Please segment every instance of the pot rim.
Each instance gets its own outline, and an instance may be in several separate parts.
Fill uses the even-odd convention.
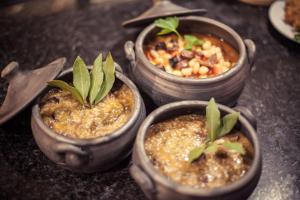
[[[81,146],[90,145],[96,145],[105,143],[110,142],[117,139],[127,132],[126,131],[134,124],[134,122],[138,119],[140,112],[141,108],[141,101],[142,103],[141,97],[137,88],[132,81],[120,72],[116,71],[116,78],[128,86],[132,92],[134,96],[134,102],[135,104],[130,119],[123,125],[118,129],[109,135],[86,139],[73,138],[69,137],[59,134],[55,133],[51,128],[44,123],[41,116],[39,112],[39,99],[37,102],[33,107],[32,110],[32,116],[35,120],[38,126],[43,130],[45,130],[43,132],[52,138],[61,142],[77,145]],[[58,77],[59,78],[60,78],[65,75],[72,72],[72,68],[63,71]],[[116,62],[115,65],[119,65]]]
[[[209,197],[214,197],[238,191],[241,188],[246,187],[256,174],[257,170],[261,170],[261,153],[260,144],[256,132],[249,122],[243,116],[239,115],[239,121],[242,126],[249,131],[250,138],[253,140],[254,152],[254,158],[252,164],[250,168],[245,175],[238,180],[228,185],[222,187],[209,189],[195,188],[189,186],[185,186],[170,180],[155,169],[151,161],[147,155],[144,147],[144,143],[147,130],[153,123],[153,122],[159,115],[173,111],[179,108],[191,107],[198,106],[203,109],[208,103],[207,101],[189,100],[187,101],[183,101],[167,104],[158,108],[151,113],[147,117],[142,124],[138,132],[135,145],[136,145],[136,149],[135,153],[139,154],[142,169],[144,169],[145,173],[149,175],[150,179],[172,190],[182,194],[198,196]],[[218,104],[219,109],[224,112],[229,113],[235,112],[234,110],[224,105]]]
[[[147,69],[151,71],[152,73],[169,81],[184,84],[202,84],[213,83],[221,81],[237,74],[243,66],[246,59],[246,49],[243,41],[239,34],[231,28],[225,24],[213,19],[205,17],[195,16],[189,16],[187,17],[179,17],[180,21],[194,21],[203,22],[211,25],[216,26],[224,30],[230,34],[235,40],[238,44],[239,55],[239,59],[236,64],[233,68],[219,75],[212,77],[208,78],[198,79],[179,77],[168,73],[164,71],[159,69],[152,64],[150,62],[146,57],[144,53],[143,47],[144,41],[148,34],[156,28],[153,23],[145,28],[138,36],[135,44],[136,54],[142,61],[145,65]]]

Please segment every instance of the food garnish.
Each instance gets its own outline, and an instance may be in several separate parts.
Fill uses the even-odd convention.
[[[163,35],[167,34],[174,33],[179,37],[181,38],[181,36],[177,29],[179,25],[179,19],[176,17],[169,17],[165,19],[157,19],[154,23],[156,26],[162,29],[158,34],[159,35]],[[184,34],[184,39],[185,43],[184,48],[187,50],[191,50],[193,46],[202,45],[204,44],[204,41],[199,39],[196,37],[192,35],[187,35],[189,34],[185,35]]]
[[[165,19],[159,19],[155,20],[154,24],[158,27],[162,29],[158,34],[159,35],[163,35],[168,34],[173,32],[174,33],[179,37],[181,37],[177,30],[176,30],[179,24],[179,19],[176,17],[169,17]]]
[[[222,137],[231,132],[237,122],[239,116],[239,112],[234,112],[223,117],[222,121],[221,123],[220,112],[216,103],[215,102],[214,98],[211,98],[206,108],[206,128],[208,132],[208,136],[206,141],[201,145],[192,150],[189,154],[189,162],[191,163],[200,157],[203,153],[212,153],[216,152],[220,148],[224,148],[235,152],[241,154],[245,154],[245,150],[242,144],[238,142],[233,142],[227,141],[223,143],[214,143],[215,140]]]
[[[105,62],[102,61],[102,53],[94,61],[92,70],[89,72],[88,68],[82,58],[78,56],[75,61],[73,65],[73,86],[61,80],[55,80],[48,82],[48,85],[60,88],[60,89],[68,91],[72,94],[73,98],[75,99],[83,105],[92,107],[91,106],[96,104],[100,102],[109,92],[112,88],[115,80],[115,70],[114,61],[112,57],[111,53],[109,53],[106,58]]]
[[[203,40],[201,40],[196,37],[192,35],[184,35],[185,44],[184,47],[186,50],[192,50],[193,46],[201,45],[201,46],[203,45],[205,41]]]

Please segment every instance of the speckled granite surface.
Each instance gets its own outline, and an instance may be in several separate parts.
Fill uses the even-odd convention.
[[[258,186],[250,199],[273,200],[300,199],[300,77],[300,47],[282,38],[269,24],[267,17],[267,8],[260,8],[247,5],[228,0],[224,1],[215,0],[181,1],[177,2],[188,7],[204,7],[210,11],[207,16],[217,19],[231,26],[244,38],[251,38],[256,42],[258,51],[257,61],[251,77],[249,79],[239,102],[249,107],[258,118],[258,134],[261,141],[263,152],[263,173]],[[123,52],[123,45],[126,40],[135,38],[139,30],[123,30],[119,24],[125,19],[133,17],[150,5],[150,1],[139,1],[122,4],[94,6],[83,9],[72,9],[59,13],[37,17],[0,16],[0,70],[11,60],[17,60],[24,69],[36,68],[53,60],[58,57],[63,56],[68,57],[68,66],[78,53],[90,63],[100,49],[106,51],[111,50],[119,63],[124,66],[128,65]],[[129,159],[110,171],[92,174],[77,174],[59,168],[45,157],[38,148],[33,139],[30,127],[30,108],[28,108],[0,128],[0,199],[123,199],[135,199],[142,200],[146,198],[128,173],[128,167]],[[4,98],[6,82],[2,79],[0,97]]]

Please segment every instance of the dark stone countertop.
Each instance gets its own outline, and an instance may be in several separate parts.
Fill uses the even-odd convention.
[[[255,7],[229,0],[224,1],[216,0],[180,1],[176,2],[187,7],[204,7],[210,11],[207,16],[221,21],[232,27],[244,38],[250,38],[254,40],[257,46],[258,55],[255,67],[239,100],[240,104],[247,105],[256,115],[258,122],[258,132],[263,151],[263,172],[259,184],[250,199],[275,200],[300,199],[300,85],[300,50],[299,46],[283,38],[270,26],[267,16],[268,8]],[[11,60],[17,60],[23,69],[31,69],[39,67],[61,56],[67,57],[69,67],[76,55],[80,55],[90,63],[95,57],[99,50],[112,51],[115,58],[122,66],[128,66],[123,50],[123,43],[129,39],[134,40],[140,29],[124,30],[120,25],[123,20],[135,16],[150,5],[150,1],[130,1],[122,4],[114,4],[108,3],[97,6],[84,6],[80,9],[74,8],[58,13],[40,16],[21,15],[5,15],[0,17],[0,70]],[[39,149],[34,141],[31,133],[30,122],[31,108],[29,107],[0,128],[0,199],[137,199],[145,199],[145,197],[128,173],[128,159],[115,168],[104,173],[84,174],[76,174],[60,168],[47,159]],[[0,80],[1,87],[0,98],[4,98],[6,81]]]

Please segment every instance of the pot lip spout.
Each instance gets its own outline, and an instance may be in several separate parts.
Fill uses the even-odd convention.
[[[239,59],[234,67],[226,72],[214,77],[201,79],[197,79],[180,77],[175,76],[157,68],[152,65],[146,57],[143,49],[145,38],[156,28],[154,24],[148,26],[139,34],[135,44],[136,54],[138,59],[141,59],[142,62],[149,71],[155,75],[172,82],[184,84],[189,84],[196,85],[201,84],[216,83],[233,76],[237,74],[245,64],[247,61],[246,48],[244,42],[237,32],[228,26],[216,20],[205,17],[195,16],[189,16],[187,17],[179,17],[180,21],[186,22],[191,21],[205,23],[209,24],[209,25],[218,27],[224,30],[230,34],[234,38],[238,45],[239,55]]]
[[[253,144],[254,148],[254,156],[252,164],[250,168],[243,177],[239,180],[231,184],[218,188],[209,189],[205,189],[193,188],[188,186],[184,186],[174,182],[168,179],[159,173],[154,167],[151,161],[147,155],[144,147],[144,143],[147,131],[150,126],[154,123],[158,116],[171,112],[173,113],[175,110],[187,108],[200,108],[204,109],[208,102],[195,100],[195,101],[187,100],[189,101],[183,101],[167,104],[158,108],[151,113],[150,113],[139,128],[135,144],[135,151],[136,155],[139,159],[137,164],[141,166],[144,170],[147,175],[155,182],[165,186],[165,187],[169,188],[175,192],[186,195],[198,196],[207,197],[215,197],[235,192],[242,188],[247,187],[251,181],[255,179],[260,177],[262,164],[262,158],[259,140],[256,133],[255,129],[251,125],[244,117],[240,115],[239,122],[243,129],[246,129],[249,134],[249,137]],[[218,104],[220,110],[225,113],[230,113],[234,112],[234,110],[226,106]]]
[[[132,92],[134,97],[134,106],[133,111],[129,120],[122,126],[118,129],[112,133],[108,135],[94,138],[86,139],[80,139],[68,137],[55,133],[52,129],[45,124],[39,112],[40,111],[39,104],[39,99],[32,109],[32,122],[30,123],[35,123],[42,129],[44,133],[58,141],[62,142],[81,146],[101,144],[107,143],[117,139],[127,132],[128,129],[133,126],[133,125],[138,119],[142,110],[142,101],[141,97],[137,88],[132,81],[120,72],[116,71],[116,78],[128,86]],[[63,76],[72,72],[71,67],[61,73],[58,78],[61,78]]]

